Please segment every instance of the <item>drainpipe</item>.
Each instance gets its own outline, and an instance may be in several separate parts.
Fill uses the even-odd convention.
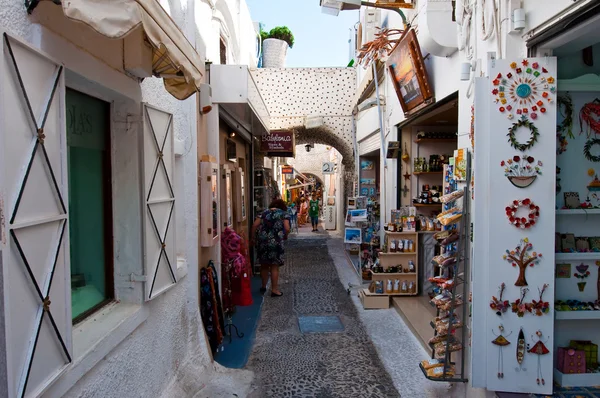
[[[385,134],[383,126],[383,115],[382,106],[380,100],[379,87],[377,71],[376,62],[372,62],[374,80],[375,84],[378,115],[380,135],[381,144],[380,155],[383,160],[383,169],[382,178],[380,178],[381,183],[380,190],[380,236],[381,242],[383,242],[384,236],[384,231],[383,226],[385,218],[386,206],[386,192],[385,173],[387,169],[387,165],[385,145]]]

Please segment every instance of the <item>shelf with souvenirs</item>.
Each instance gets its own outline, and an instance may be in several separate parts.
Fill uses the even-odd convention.
[[[430,324],[434,331],[434,336],[427,342],[432,349],[431,360],[422,361],[419,366],[426,378],[436,381],[455,382],[467,382],[464,349],[466,342],[467,325],[463,323],[468,321],[468,304],[465,297],[468,292],[465,282],[468,278],[467,253],[469,205],[469,188],[450,190],[456,186],[451,169],[443,171],[448,176],[446,194],[440,197],[440,201],[447,209],[438,215],[437,219],[443,227],[443,231],[434,233],[434,237],[439,243],[440,252],[430,261],[436,270],[435,275],[427,279],[435,286],[430,304],[436,308],[436,317]],[[470,170],[470,159],[467,155],[467,170]]]
[[[600,231],[598,227],[600,220],[600,181],[597,177],[600,173],[600,157],[595,155],[600,144],[600,125],[588,115],[597,107],[597,92],[559,92],[557,102],[559,108],[557,128],[556,196],[555,271],[555,332],[554,349],[557,360],[554,372],[554,381],[564,387],[587,387],[600,385],[600,367],[598,363],[598,352],[600,320]]]
[[[360,196],[348,199],[347,208],[348,208],[345,220],[344,241],[346,245],[346,254],[353,265],[358,275],[365,280],[369,280],[370,276],[365,267],[369,260],[374,260],[377,256],[380,244],[379,232],[380,228],[379,226],[380,208],[379,203],[372,197]]]

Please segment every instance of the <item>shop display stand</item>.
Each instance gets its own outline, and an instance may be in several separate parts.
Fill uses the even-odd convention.
[[[468,314],[467,315],[468,304],[465,294],[467,289],[465,287],[465,281],[468,280],[467,275],[468,269],[467,265],[468,255],[467,246],[469,218],[469,188],[467,186],[463,188],[462,203],[462,216],[453,225],[460,229],[458,242],[455,241],[457,261],[450,269],[449,279],[453,279],[452,287],[444,290],[451,295],[450,306],[450,310],[446,311],[442,310],[431,301],[431,305],[436,307],[436,318],[445,312],[449,320],[448,333],[448,337],[445,343],[445,352],[443,358],[443,373],[441,377],[432,377],[427,374],[427,370],[420,363],[419,366],[426,378],[433,381],[446,382],[459,382],[464,383],[469,380],[465,377],[465,345]],[[450,349],[451,342],[458,342],[461,346],[460,350],[454,352],[460,355],[460,373],[457,372],[451,376],[447,374],[449,367],[455,364],[452,360],[452,353]],[[459,342],[456,338],[456,334],[453,333],[452,322],[455,319],[458,312],[462,313],[458,320],[462,323],[460,332],[461,338]],[[462,288],[463,297],[462,298],[463,302],[459,307],[461,311],[457,311],[455,304],[459,295],[457,289]],[[467,181],[470,181],[470,156],[467,160],[467,171],[468,169]],[[436,358],[435,347],[430,344],[432,351],[431,358]],[[434,336],[438,335],[433,320],[430,324],[434,330]]]
[[[232,304],[231,273],[233,266],[231,261],[226,263],[227,286],[226,293],[230,304],[230,308],[224,312],[226,312],[227,323],[225,325],[224,331],[226,336],[229,336],[229,342],[232,343],[232,328],[235,329],[236,336],[240,339],[244,337],[244,333],[240,332],[237,327],[233,322],[232,317],[234,310],[234,305]]]

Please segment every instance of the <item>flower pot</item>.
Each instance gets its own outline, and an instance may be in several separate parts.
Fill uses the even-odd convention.
[[[577,285],[580,292],[583,292],[586,285],[586,282],[578,282]]]
[[[262,64],[262,68],[281,68],[285,67],[285,60],[287,52],[288,46],[287,42],[277,39],[270,38],[264,40],[262,44],[263,45],[262,56],[263,57]]]
[[[524,177],[520,177],[513,176],[509,177],[508,176],[509,181],[516,187],[520,188],[524,188],[528,187],[536,180],[537,176]]]

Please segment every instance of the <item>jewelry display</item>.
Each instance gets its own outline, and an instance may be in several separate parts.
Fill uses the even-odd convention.
[[[499,324],[498,330],[499,328],[499,333],[497,336],[493,330],[492,329],[492,333],[497,337],[492,341],[492,344],[497,345],[499,353],[498,356],[498,368],[497,377],[500,379],[504,378],[503,367],[503,352],[502,348],[511,344],[506,338],[512,334],[512,332],[505,336],[503,335],[504,331],[504,326]]]

